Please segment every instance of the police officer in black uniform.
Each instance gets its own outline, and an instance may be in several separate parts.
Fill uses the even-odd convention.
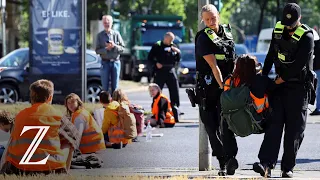
[[[169,90],[170,95],[170,99],[175,120],[178,122],[179,115],[178,112],[178,107],[180,106],[179,93],[179,86],[177,77],[175,69],[175,65],[179,62],[181,58],[180,51],[177,47],[173,42],[175,35],[171,32],[167,32],[164,36],[164,40],[156,42],[152,47],[148,55],[148,59],[149,63],[154,69],[154,82],[160,86],[161,91],[166,83]]]
[[[284,151],[281,162],[282,178],[293,178],[293,169],[296,163],[296,158],[297,152],[303,140],[307,114],[309,88],[307,82],[309,82],[309,76],[312,69],[312,63],[314,43],[312,30],[306,25],[300,23],[301,15],[301,9],[296,3],[288,3],[283,10],[283,17],[281,22],[277,22],[272,35],[272,39],[268,53],[263,68],[263,74],[268,75],[274,63],[277,76],[275,82],[278,87],[272,92],[271,97],[272,117],[269,122],[260,150],[259,155],[260,162],[254,163],[253,168],[255,172],[260,173],[261,176],[271,177],[271,170],[276,164],[280,147],[283,129],[284,127]]]
[[[197,72],[196,79],[196,91],[199,107],[200,116],[208,135],[212,149],[212,156],[216,156],[220,165],[219,175],[225,175],[229,168],[221,140],[219,128],[220,124],[220,96],[223,90],[223,79],[233,72],[235,55],[233,38],[231,33],[231,29],[229,25],[219,25],[219,14],[215,6],[211,4],[209,4],[202,7],[201,13],[201,17],[206,27],[197,33],[195,40],[196,44],[195,48],[196,60],[196,68]],[[233,165],[232,164],[233,168],[238,168]]]

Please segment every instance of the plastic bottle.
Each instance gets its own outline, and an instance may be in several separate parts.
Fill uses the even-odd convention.
[[[152,128],[150,122],[150,121],[149,119],[146,129],[146,140],[147,142],[151,142],[152,136]]]

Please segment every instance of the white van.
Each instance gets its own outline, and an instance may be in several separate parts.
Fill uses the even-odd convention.
[[[273,29],[274,28],[268,28],[266,29],[262,29],[260,32],[258,39],[256,52],[261,53],[266,53],[268,52],[272,37]],[[319,40],[319,36],[317,32],[313,29],[312,28],[314,36],[314,41]]]
[[[270,43],[272,38],[273,28],[269,28],[265,29],[262,29],[259,34],[258,39],[257,45],[256,52],[261,53],[267,53],[269,49]]]

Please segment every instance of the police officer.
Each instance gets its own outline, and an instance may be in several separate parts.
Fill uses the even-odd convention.
[[[220,166],[219,175],[226,175],[226,166],[228,170],[228,165],[224,150],[221,142],[221,138],[219,130],[220,122],[220,97],[223,86],[223,79],[233,72],[235,55],[233,38],[231,33],[231,29],[229,25],[219,25],[219,14],[215,6],[211,4],[209,4],[202,7],[201,14],[202,20],[206,26],[205,28],[197,33],[195,40],[196,68],[197,72],[196,81],[196,91],[199,107],[200,116],[208,135],[212,149],[212,155],[217,157]]]
[[[179,88],[177,76],[175,70],[175,66],[180,60],[181,56],[180,51],[177,47],[173,42],[175,35],[171,32],[167,32],[164,36],[163,41],[159,41],[154,44],[148,55],[148,61],[154,68],[155,73],[154,82],[159,85],[162,91],[164,84],[167,84],[169,91],[171,104],[173,108],[172,111],[173,111],[176,122],[178,122],[178,118],[179,116],[178,112],[178,108],[180,104],[179,97]]]
[[[284,7],[283,12],[282,21],[276,23],[272,36],[272,40],[270,46],[263,68],[263,74],[268,75],[274,63],[277,76],[275,82],[278,86],[272,93],[271,105],[273,112],[260,149],[259,156],[260,162],[254,163],[253,168],[255,172],[260,173],[261,176],[271,177],[271,170],[276,164],[280,147],[283,129],[284,127],[284,151],[281,162],[282,178],[293,178],[293,169],[295,165],[297,152],[301,144],[304,137],[304,132],[306,124],[308,101],[308,89],[305,82],[307,81],[307,74],[312,68],[312,62],[314,43],[314,39],[312,31],[307,25],[300,23],[301,15],[301,9],[296,3],[289,3]]]

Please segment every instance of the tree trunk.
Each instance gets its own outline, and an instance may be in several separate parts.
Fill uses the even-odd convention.
[[[263,2],[261,6],[260,7],[260,16],[258,26],[258,31],[257,31],[259,34],[262,28],[263,21],[265,8],[266,8],[268,0],[263,0]]]
[[[278,22],[280,20],[282,12],[280,8],[280,0],[277,0],[277,15],[276,13],[277,16],[276,17]]]

